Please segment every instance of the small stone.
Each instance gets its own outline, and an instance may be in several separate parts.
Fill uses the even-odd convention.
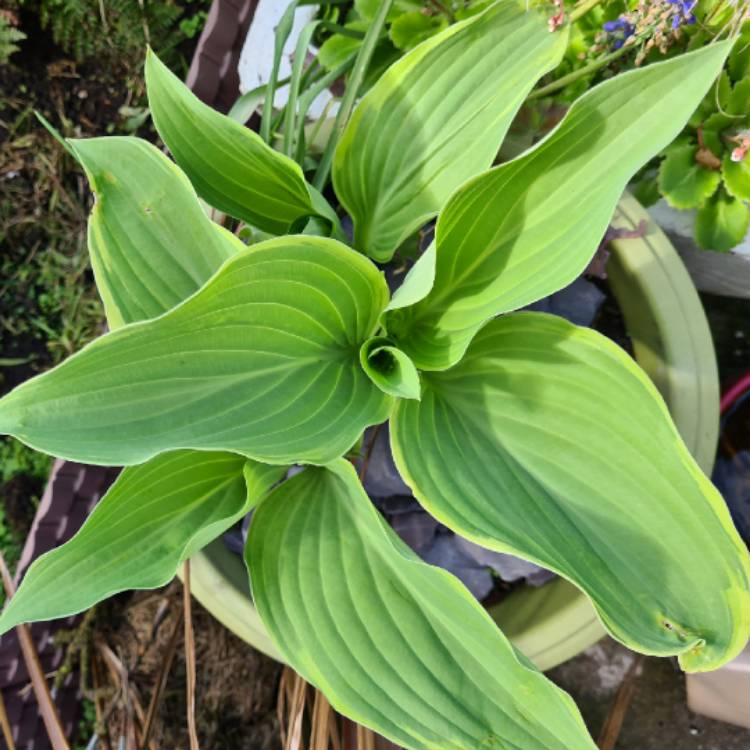
[[[404,542],[418,554],[434,541],[439,524],[427,512],[419,511],[394,515],[391,520],[391,526]]]
[[[527,307],[528,310],[551,313],[562,317],[575,325],[588,326],[592,324],[606,297],[604,293],[594,284],[583,277],[579,277],[573,283],[557,292]]]
[[[374,498],[381,498],[393,496],[411,496],[411,491],[399,474],[391,453],[389,441],[389,430],[387,424],[377,428],[370,428],[365,433],[363,443],[365,455],[369,449],[375,429],[378,429],[374,444],[371,450],[363,485],[368,494]],[[362,458],[359,463],[361,467]]]
[[[512,555],[498,552],[484,548],[462,537],[456,535],[453,540],[457,547],[466,555],[474,560],[476,564],[490,568],[495,571],[500,578],[507,582],[513,582],[525,579],[532,585],[541,585],[555,575],[537,565]]]

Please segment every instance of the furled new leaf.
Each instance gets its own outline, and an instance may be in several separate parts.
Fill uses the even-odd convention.
[[[464,586],[448,572],[422,563],[379,517],[349,464],[341,460],[324,469],[310,468],[276,488],[255,512],[246,549],[254,599],[263,620],[285,658],[306,679],[320,689],[336,709],[411,750],[509,748],[528,750],[593,750],[593,744],[571,699],[542,675],[515,650]]]
[[[94,510],[81,529],[70,541],[36,560],[26,574],[19,589],[0,617],[0,633],[20,623],[57,618],[77,613],[122,590],[155,588],[169,582],[184,559],[228,528],[252,508],[283,474],[284,467],[262,465],[228,453],[179,451],[160,456],[145,465],[126,468]]]
[[[420,369],[443,369],[457,362],[480,327],[492,316],[524,306],[566,286],[584,270],[602,238],[628,179],[677,135],[723,65],[729,46],[728,41],[621,75],[594,88],[575,103],[559,127],[531,151],[468,182],[454,194],[438,219],[435,284],[429,294],[413,307],[388,313],[387,330]]]
[[[264,143],[260,136],[232,119],[217,112],[201,101],[149,50],[146,61],[146,79],[150,106],[156,127],[177,162],[187,174],[199,195],[216,208],[272,234],[282,234],[298,221],[317,213],[300,168],[295,162]]]
[[[381,337],[374,337],[364,343],[360,350],[360,359],[363,369],[374,383],[386,393],[399,398],[420,398],[420,384],[418,372],[408,356],[392,345],[388,339]]]
[[[114,329],[125,323],[154,317],[173,307],[198,289],[224,261],[245,247],[240,240],[207,218],[190,183],[182,171],[154,146],[140,139],[127,137],[105,137],[70,142],[84,168],[96,198],[88,226],[88,240],[91,262],[110,328]]]
[[[154,320],[133,324],[101,337],[58,367],[23,384],[0,401],[0,432],[12,434],[35,448],[70,459],[99,464],[128,465],[140,463],[161,452],[182,448],[236,451],[270,464],[304,461],[325,463],[346,452],[366,426],[385,419],[390,402],[360,368],[359,346],[371,336],[389,295],[384,278],[371,262],[332,239],[296,236],[262,242],[233,256],[200,291],[173,310]]]
[[[399,402],[392,421],[391,440],[398,469],[427,510],[448,527],[486,547],[530,559],[570,579],[591,597],[606,627],[618,639],[635,650],[658,655],[678,654],[686,671],[713,670],[742,650],[750,634],[750,556],[735,530],[721,496],[696,465],[674,427],[662,399],[644,373],[620,348],[598,333],[541,313],[516,313],[492,321],[477,335],[460,364],[444,372],[423,374],[422,401]]]
[[[355,246],[379,261],[387,261],[405,238],[438,212],[452,191],[468,178],[490,166],[515,113],[538,78],[556,65],[565,50],[565,33],[550,34],[542,14],[527,10],[521,0],[508,0],[496,4],[480,16],[456,24],[421,45],[395,63],[359,103],[343,135],[334,159],[333,176],[336,193],[355,221]]]

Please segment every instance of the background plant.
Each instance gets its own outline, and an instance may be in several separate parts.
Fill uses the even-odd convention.
[[[664,197],[671,206],[680,210],[697,209],[695,239],[700,248],[726,252],[741,243],[747,233],[750,217],[748,181],[748,120],[750,116],[748,52],[750,37],[747,27],[745,5],[717,0],[661,0],[657,2],[602,2],[574,23],[568,52],[547,90],[556,101],[567,104],[592,84],[625,70],[701,47],[731,26],[741,34],[724,67],[723,73],[674,142],[639,172],[633,184],[634,194],[647,206]]]
[[[591,597],[611,634],[647,654],[677,654],[686,670],[712,669],[736,655],[750,630],[749,560],[717,492],[691,459],[652,384],[625,354],[605,338],[548,315],[511,312],[566,285],[586,267],[632,174],[674,138],[719,72],[732,43],[723,42],[606,82],[579,100],[551,136],[513,161],[492,169],[497,148],[535,82],[558,63],[566,48],[566,30],[550,33],[547,17],[513,2],[499,2],[466,24],[446,29],[391,66],[347,118],[387,18],[389,3],[380,4],[354,63],[327,159],[325,151],[311,187],[294,159],[303,111],[291,105],[280,119],[282,154],[257,135],[199,103],[153,55],[146,64],[150,103],[156,124],[178,165],[139,139],[118,137],[71,142],[98,199],[89,221],[89,250],[111,332],[0,401],[2,429],[47,452],[85,461],[128,466],[74,541],[37,561],[2,617],[2,625],[76,612],[117,590],[160,585],[187,558],[257,505],[246,553],[256,605],[284,656],[341,711],[409,747],[594,747],[572,702],[515,651],[468,592],[451,575],[420,563],[381,522],[345,455],[367,426],[392,418],[392,446],[399,468],[424,505],[448,526],[488,547],[521,555],[570,578]],[[434,241],[392,297],[374,260],[387,264],[402,244],[439,213]],[[245,247],[233,232],[207,218],[195,192],[217,209],[274,238]],[[353,250],[326,195],[329,164],[336,197],[354,222]],[[308,466],[284,482],[288,465]],[[302,91],[301,69],[290,86]]]
[[[7,10],[0,11],[0,65],[7,63],[11,55],[19,49],[18,44],[27,36],[17,28],[18,22],[14,14]]]

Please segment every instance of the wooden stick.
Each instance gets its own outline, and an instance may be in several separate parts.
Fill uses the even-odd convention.
[[[637,686],[636,679],[641,673],[644,660],[643,655],[639,655],[634,659],[619,688],[609,713],[602,728],[598,742],[599,750],[614,750],[622,728],[623,723]]]
[[[290,700],[290,694],[289,683],[293,678],[293,672],[290,667],[286,666],[283,669],[279,684],[276,710],[278,723],[280,731],[281,748],[285,748],[287,744],[287,719],[286,714],[287,710],[287,706]]]
[[[375,750],[374,737],[373,733],[369,729],[359,724],[357,726],[357,750]]]
[[[69,750],[69,746],[58,714],[50,693],[29,628],[21,623],[16,628],[23,657],[39,707],[48,737],[54,750]],[[15,588],[1,552],[0,555],[0,572],[8,601],[15,593]]]
[[[12,732],[6,709],[4,700],[1,691],[0,694],[0,723],[7,748],[7,750],[17,750],[13,739]]]
[[[182,613],[181,608],[176,614],[174,625],[160,669],[148,708],[144,727],[142,743],[143,747],[148,747],[154,720],[165,688],[172,663],[175,655],[180,633],[180,628],[182,617]]]
[[[110,750],[110,746],[107,729],[105,725],[105,708],[103,692],[104,687],[100,673],[101,666],[99,662],[100,658],[97,651],[93,651],[90,656],[93,691],[93,697],[96,715],[96,731],[103,750]],[[101,730],[102,734],[98,734]]]
[[[192,622],[192,616],[190,586],[190,565],[189,560],[185,560],[183,568],[183,599],[184,621],[184,639],[186,660],[187,682],[187,714],[190,745],[190,750],[199,750],[199,746],[195,716],[196,669],[195,656],[195,643]]]
[[[294,687],[292,697],[289,708],[289,726],[285,750],[300,750],[302,747],[302,727],[305,705],[305,701],[307,689],[307,684],[303,678],[294,671]]]

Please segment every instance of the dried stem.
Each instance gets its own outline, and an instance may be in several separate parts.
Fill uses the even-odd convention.
[[[110,746],[105,723],[105,714],[104,695],[102,679],[100,676],[100,667],[98,652],[94,651],[91,655],[91,671],[92,677],[93,695],[96,717],[96,734],[103,750],[110,750]]]
[[[179,640],[181,620],[182,620],[182,609],[176,613],[175,621],[172,632],[163,658],[149,705],[144,725],[142,743],[143,747],[147,747],[149,742],[154,720],[163,695],[167,680]]]
[[[383,424],[378,424],[373,430],[372,436],[364,457],[361,469],[359,473],[359,478],[360,482],[364,482],[368,470],[371,457],[379,432]]]
[[[4,700],[1,691],[0,694],[0,726],[2,727],[2,731],[6,744],[7,750],[17,750],[13,739],[12,732],[6,709]]]
[[[192,620],[192,612],[190,588],[190,565],[189,560],[185,560],[183,568],[183,600],[184,622],[184,637],[187,679],[187,714],[190,750],[199,750],[199,746],[195,716],[196,671],[195,652],[195,643]]]
[[[58,714],[50,693],[29,628],[25,625],[18,625],[16,629],[24,661],[31,680],[31,683],[50,742],[54,750],[69,750],[69,746]],[[1,552],[0,555],[0,572],[8,601],[15,593],[15,588]]]
[[[599,750],[614,750],[622,728],[623,723],[636,689],[636,679],[641,673],[644,660],[643,655],[638,655],[632,663],[621,684],[609,713],[602,728],[598,742]]]

